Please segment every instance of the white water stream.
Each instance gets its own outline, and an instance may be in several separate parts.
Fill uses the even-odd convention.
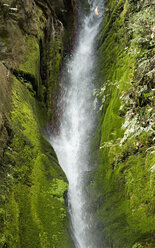
[[[102,19],[95,16],[94,10],[96,5],[91,8],[89,15],[82,18],[77,44],[72,56],[66,66],[66,70],[67,76],[64,83],[63,109],[63,114],[60,129],[60,134],[55,137],[51,137],[51,143],[57,154],[59,162],[67,177],[69,182],[69,190],[68,194],[69,208],[71,219],[71,224],[74,242],[76,248],[95,248],[99,246],[95,246],[90,234],[91,230],[90,220],[86,217],[87,214],[84,207],[86,203],[83,191],[84,185],[83,178],[85,173],[89,170],[90,144],[94,123],[93,94],[94,84],[93,86],[95,63],[95,50],[94,52],[95,39],[99,30],[99,25]],[[102,2],[101,0],[97,2]]]

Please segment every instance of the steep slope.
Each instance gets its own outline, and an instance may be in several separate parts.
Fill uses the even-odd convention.
[[[52,128],[56,117],[53,111],[56,105],[58,90],[58,81],[64,49],[64,42],[70,44],[70,39],[68,33],[72,34],[74,22],[72,2],[68,1],[65,5],[62,1],[48,1],[36,0],[36,1],[24,0],[20,1],[16,0],[7,1],[0,0],[0,16],[1,20],[0,27],[0,247],[18,247],[27,248],[31,247],[35,248],[44,247],[73,247],[69,231],[68,220],[65,199],[68,185],[66,178],[60,167],[55,153],[52,147],[45,139],[42,134],[41,129],[45,127],[48,119]],[[72,20],[72,26],[67,23]]]
[[[155,247],[155,241],[154,237],[155,231],[155,199],[154,190],[155,176],[154,135],[153,127],[154,121],[153,107],[154,103],[154,91],[153,87],[154,77],[154,38],[155,34],[154,25],[154,6],[153,1],[131,1],[122,0],[116,1],[110,0],[105,2],[105,16],[101,32],[98,38],[98,53],[99,57],[98,66],[98,77],[96,81],[100,83],[94,93],[96,98],[95,101],[100,101],[97,133],[92,143],[92,164],[97,162],[98,166],[92,173],[90,186],[93,200],[92,207],[97,214],[100,220],[99,227],[103,236],[103,247],[108,248],[112,247],[119,248],[151,248]]]

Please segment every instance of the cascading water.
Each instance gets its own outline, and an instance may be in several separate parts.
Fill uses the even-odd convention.
[[[57,154],[60,164],[67,176],[69,183],[68,199],[70,211],[72,232],[76,248],[93,248],[98,247],[91,239],[91,235],[89,234],[90,222],[86,216],[87,214],[84,206],[86,202],[83,192],[84,183],[83,179],[85,174],[89,170],[90,142],[94,124],[93,95],[93,79],[94,81],[93,71],[95,67],[95,53],[94,49],[95,39],[98,32],[101,19],[96,16],[94,11],[96,5],[104,2],[101,0],[99,1],[94,1],[91,8],[90,13],[88,16],[83,17],[82,24],[80,28],[77,44],[74,53],[66,66],[67,79],[65,79],[64,85],[63,112],[60,129],[60,134],[55,137],[51,137],[51,142]]]

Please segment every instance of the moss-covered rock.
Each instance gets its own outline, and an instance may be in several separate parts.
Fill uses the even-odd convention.
[[[64,48],[64,38],[67,28],[59,19],[59,13],[63,12],[66,17],[67,10],[63,1],[45,1],[39,0],[33,1],[27,0],[17,1],[19,0],[6,1],[0,0],[0,71],[0,115],[0,248],[9,247],[20,247],[24,248],[33,247],[39,248],[60,247],[65,248],[73,247],[69,228],[66,203],[66,195],[68,184],[65,175],[60,167],[54,150],[42,134],[42,128],[45,128],[48,120],[52,123],[56,120],[55,112],[58,90],[58,80],[61,67]],[[73,7],[70,1],[70,16],[73,15]]]
[[[4,153],[4,160],[7,165],[7,167],[3,175],[4,181],[1,185],[1,211],[2,216],[1,221],[1,231],[2,237],[0,240],[0,247],[71,247],[71,246],[65,201],[65,197],[68,185],[64,174],[59,166],[56,155],[52,148],[42,135],[40,129],[42,124],[39,120],[44,120],[44,110],[31,95],[24,85],[23,85],[13,76],[12,93],[13,91],[12,101],[11,122],[12,138]]]
[[[98,78],[101,83],[95,93],[96,97],[100,101],[99,122],[96,136],[92,143],[93,162],[98,163],[97,168],[92,172],[90,187],[93,193],[93,203],[96,208],[96,212],[100,219],[101,230],[103,238],[103,247],[127,248],[136,247],[154,247],[155,218],[154,217],[154,164],[155,162],[153,140],[153,66],[153,16],[154,11],[151,1],[127,1],[121,0],[116,2],[111,0],[105,2],[105,16],[101,32],[98,39],[98,53],[99,57],[98,66]]]

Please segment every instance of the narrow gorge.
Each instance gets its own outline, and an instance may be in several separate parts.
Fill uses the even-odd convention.
[[[154,78],[155,8],[154,1],[149,0],[5,0],[0,0],[0,248],[155,248],[155,162],[154,147]]]

